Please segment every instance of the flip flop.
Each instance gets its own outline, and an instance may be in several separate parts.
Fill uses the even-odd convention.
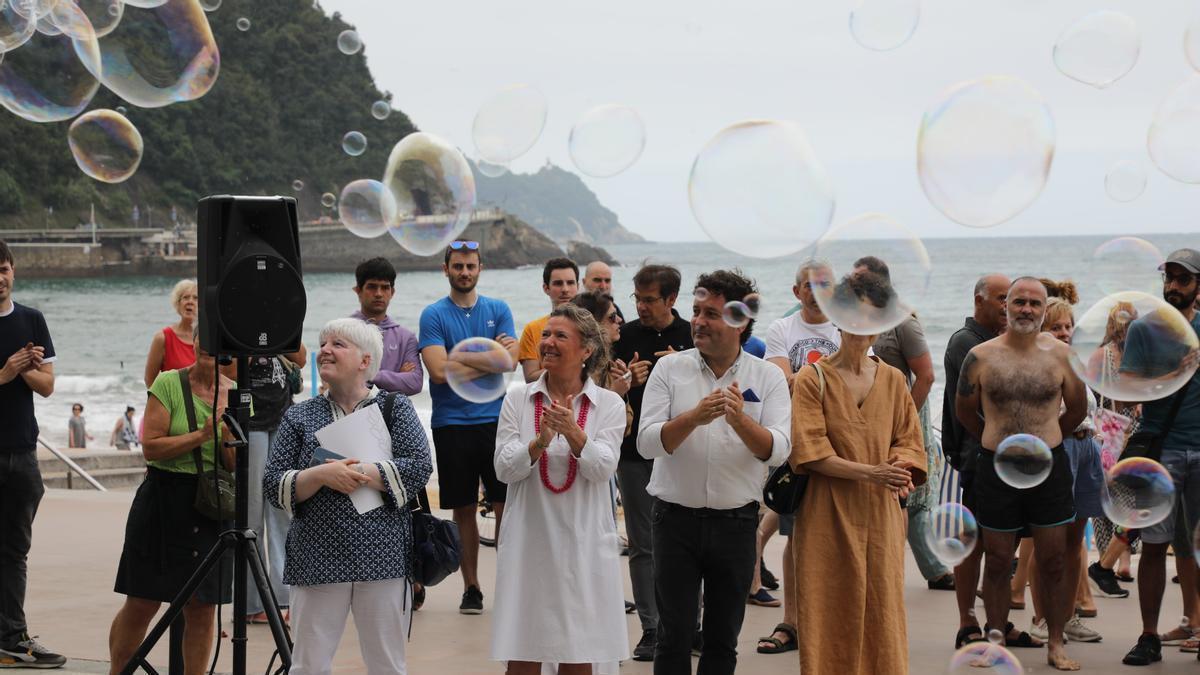
[[[768,654],[776,654],[796,650],[798,649],[798,640],[795,628],[785,623],[780,623],[773,630],[772,635],[760,638],[757,648],[757,653]],[[776,632],[783,633],[788,636],[789,641],[785,642],[773,636]],[[761,643],[769,643],[769,646],[765,646]]]
[[[955,644],[955,650],[959,649],[965,644],[985,641],[986,639],[981,628],[977,626],[967,626],[960,629],[956,635]],[[971,638],[972,634],[976,637]]]

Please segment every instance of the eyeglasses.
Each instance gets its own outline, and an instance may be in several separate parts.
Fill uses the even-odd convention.
[[[479,249],[479,242],[475,241],[461,240],[457,240],[449,243],[449,248],[456,251],[464,249],[474,251]]]
[[[615,324],[621,323],[621,317],[614,312],[614,313],[607,315],[603,320],[610,323]]]
[[[1177,285],[1184,286],[1190,285],[1197,279],[1196,275],[1191,273],[1171,274],[1164,272],[1161,275],[1163,283],[1168,284],[1174,281]]]
[[[662,297],[652,296],[640,296],[634,293],[629,296],[636,304],[650,305],[664,299]]]

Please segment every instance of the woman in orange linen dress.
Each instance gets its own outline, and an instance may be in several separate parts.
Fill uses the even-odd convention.
[[[794,470],[811,474],[793,536],[801,672],[805,675],[837,675],[909,673],[904,598],[904,551],[906,518],[897,500],[925,480],[926,457],[917,413],[902,373],[866,353],[874,338],[843,333],[840,351],[797,373],[793,396],[793,447],[789,462]]]

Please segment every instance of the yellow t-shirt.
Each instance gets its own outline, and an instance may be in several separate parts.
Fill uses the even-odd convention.
[[[519,343],[519,352],[518,361],[535,360],[540,361],[540,356],[538,348],[543,330],[548,322],[549,314],[531,322],[524,327]]]

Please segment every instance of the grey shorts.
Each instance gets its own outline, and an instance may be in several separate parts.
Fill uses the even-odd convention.
[[[1090,435],[1082,440],[1070,435],[1063,440],[1064,449],[1069,457],[1074,481],[1073,492],[1077,519],[1096,518],[1104,515],[1101,499],[1101,494],[1104,488],[1105,476],[1101,463],[1100,447]]]
[[[1179,539],[1189,538],[1200,519],[1200,450],[1185,450],[1173,448],[1164,448],[1160,462],[1172,476],[1176,490],[1176,500],[1172,513],[1161,522],[1140,530],[1143,541],[1149,544],[1164,544],[1171,543],[1176,539],[1177,521],[1184,528]],[[1177,555],[1187,555],[1188,551],[1176,551]],[[1181,507],[1183,509],[1182,518],[1178,512]]]

